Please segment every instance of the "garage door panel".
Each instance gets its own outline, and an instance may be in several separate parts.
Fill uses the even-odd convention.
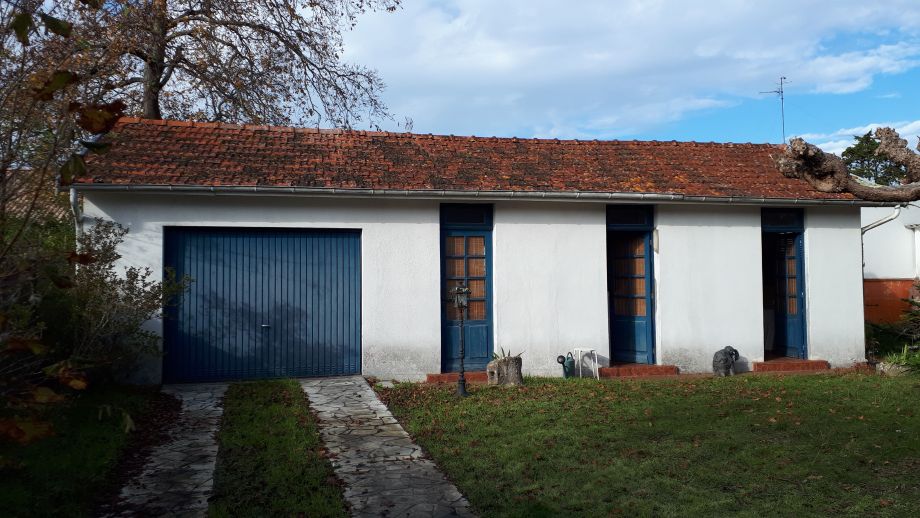
[[[360,373],[360,234],[348,231],[237,229],[169,228],[166,233],[166,264],[179,274],[192,277],[191,289],[168,314],[165,337],[164,377],[170,381],[191,381],[299,376],[318,376]]]

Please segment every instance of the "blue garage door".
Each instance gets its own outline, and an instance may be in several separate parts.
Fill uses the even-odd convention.
[[[299,376],[327,376],[360,373],[360,236],[359,232],[288,229],[174,228],[166,228],[164,257],[166,266],[192,279],[190,289],[175,306],[168,308],[165,325],[164,380],[168,382],[208,381]]]

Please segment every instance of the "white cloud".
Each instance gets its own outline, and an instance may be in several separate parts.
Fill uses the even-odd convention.
[[[718,109],[770,88],[781,74],[791,78],[790,94],[849,93],[867,89],[880,74],[896,74],[917,66],[920,61],[920,13],[915,0],[892,0],[887,2],[794,0],[764,2],[652,0],[559,2],[546,0],[405,0],[403,8],[392,14],[375,13],[364,16],[346,39],[346,59],[377,68],[389,87],[384,97],[395,115],[412,117],[416,131],[530,136],[607,137],[629,136],[702,110]]]
[[[801,137],[826,151],[840,155],[845,149],[854,143],[854,137],[863,135],[880,127],[893,127],[903,139],[908,141],[909,146],[915,150],[920,136],[920,120],[910,121],[872,123],[861,126],[840,129],[831,133],[822,133],[803,134]]]

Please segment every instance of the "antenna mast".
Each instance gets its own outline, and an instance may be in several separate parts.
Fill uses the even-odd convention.
[[[780,98],[781,104],[781,114],[782,136],[782,143],[786,143],[785,131],[784,110],[784,85],[788,82],[786,76],[781,76],[779,81],[778,88],[774,90],[769,91],[759,92],[762,94],[771,93],[776,94]]]

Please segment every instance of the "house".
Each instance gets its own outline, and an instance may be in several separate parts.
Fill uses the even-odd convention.
[[[897,209],[877,207],[866,207],[862,209],[862,224],[866,230],[863,238],[864,256],[864,289],[866,321],[878,324],[896,323],[909,306],[905,300],[911,296],[914,285],[920,277],[920,223],[920,208],[911,205]]]
[[[462,282],[472,290],[465,332],[467,370],[482,370],[494,350],[523,351],[525,374],[561,375],[556,357],[576,347],[596,349],[604,364],[649,364],[692,372],[710,372],[713,352],[729,345],[740,351],[742,370],[774,358],[798,358],[838,367],[864,361],[860,208],[869,205],[846,194],[819,193],[802,181],[783,177],[771,158],[782,150],[772,145],[665,142],[551,140],[444,136],[123,119],[109,137],[116,144],[107,154],[90,156],[87,175],[72,187],[85,198],[84,226],[98,218],[111,219],[131,229],[121,249],[125,264],[175,270],[194,279],[190,291],[151,328],[162,334],[164,354],[148,362],[142,374],[148,381],[185,381],[361,373],[387,379],[420,379],[431,373],[453,372],[459,368],[459,314],[446,303],[446,291]]]

